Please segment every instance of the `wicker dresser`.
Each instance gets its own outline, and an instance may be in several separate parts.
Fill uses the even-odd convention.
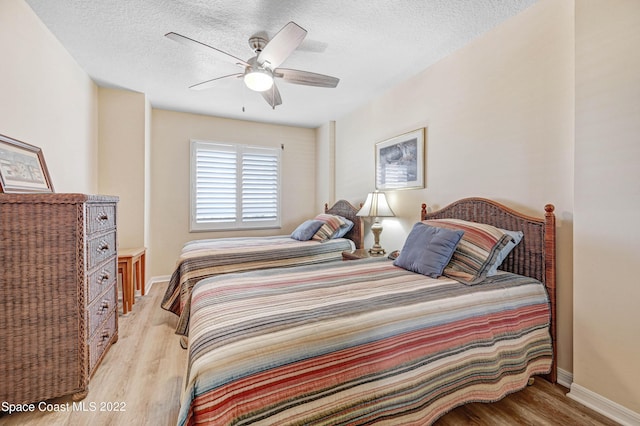
[[[0,401],[15,403],[35,402],[71,394],[76,400],[86,397],[89,380],[110,345],[117,340],[117,283],[116,197],[76,194],[0,194],[0,340],[4,348],[0,351]]]

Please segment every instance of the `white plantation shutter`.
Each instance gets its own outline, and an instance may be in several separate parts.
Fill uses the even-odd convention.
[[[198,141],[192,141],[191,147],[192,155],[192,185],[191,194],[192,202],[191,231],[243,228],[263,228],[280,226],[280,149],[231,144],[226,144]]]
[[[220,145],[212,149],[200,146],[196,148],[195,154],[196,158],[195,167],[196,178],[195,193],[195,219],[197,223],[235,223],[237,214],[237,192],[236,188],[237,176],[237,154],[231,146]]]
[[[278,150],[252,147],[244,147],[242,154],[242,220],[249,222],[277,220],[279,209],[279,163]]]

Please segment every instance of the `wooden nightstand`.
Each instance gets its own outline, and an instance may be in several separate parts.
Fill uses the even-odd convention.
[[[132,310],[132,307],[135,302],[135,293],[136,289],[141,290],[141,295],[145,296],[145,276],[146,254],[146,248],[140,248],[118,249],[118,273],[122,274],[123,311],[123,315]]]
[[[385,257],[385,254],[381,255],[371,255],[367,249],[357,249],[355,250],[351,250],[343,251],[342,254],[343,260],[352,260],[363,259],[373,257]]]

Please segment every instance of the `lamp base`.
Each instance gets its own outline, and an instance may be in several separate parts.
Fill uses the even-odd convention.
[[[370,255],[375,256],[381,256],[387,253],[386,252],[381,246],[376,247],[374,246],[368,250]]]
[[[376,219],[371,227],[371,230],[374,235],[374,245],[369,249],[369,253],[374,256],[380,256],[386,254],[386,252],[379,243],[380,235],[383,229],[381,224],[376,217]]]

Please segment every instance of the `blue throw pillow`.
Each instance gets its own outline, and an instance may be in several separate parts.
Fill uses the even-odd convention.
[[[298,226],[291,235],[290,237],[297,240],[304,241],[310,240],[313,235],[317,232],[324,223],[324,222],[320,220],[311,219],[307,220]]]
[[[407,270],[425,275],[433,278],[437,278],[442,275],[444,269],[449,262],[464,232],[461,230],[453,230],[431,226],[420,222],[415,224],[407,238],[398,258],[394,261],[394,265],[401,267]]]

